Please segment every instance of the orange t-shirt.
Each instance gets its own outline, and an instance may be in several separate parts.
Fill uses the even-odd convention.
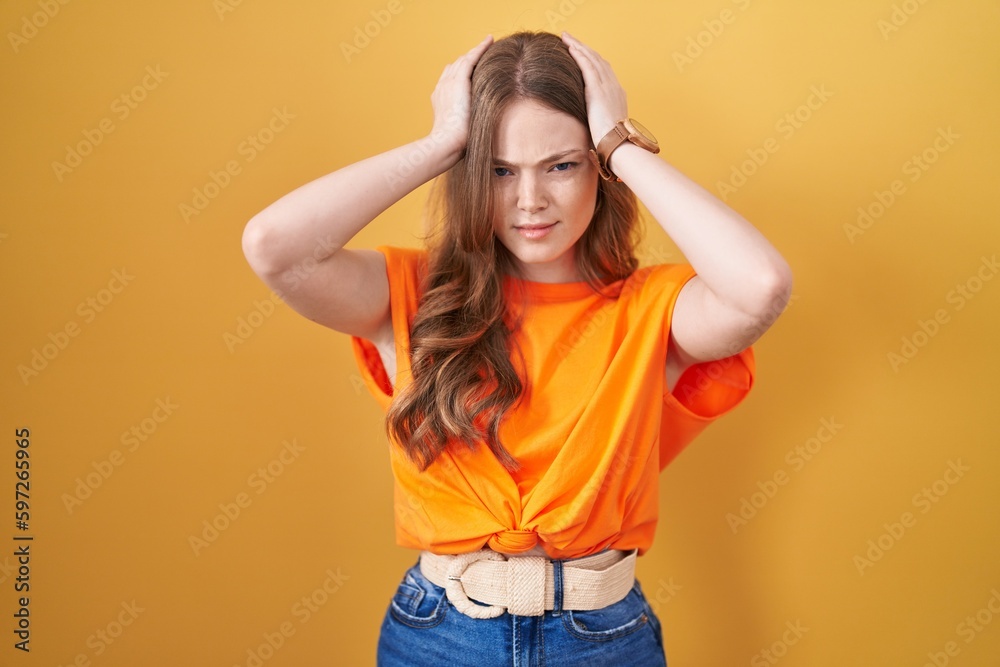
[[[504,287],[510,303],[524,309],[523,325],[515,335],[524,356],[526,396],[500,424],[500,441],[522,467],[515,473],[508,472],[482,442],[474,450],[454,442],[422,473],[396,443],[390,443],[390,460],[394,478],[395,537],[400,546],[447,554],[475,551],[486,546],[507,554],[522,553],[539,544],[551,558],[577,558],[611,548],[644,552],[651,546],[658,517],[658,477],[663,468],[710,423],[740,403],[752,387],[756,367],[752,347],[725,359],[698,364],[686,370],[671,393],[666,390],[664,372],[673,304],[683,284],[696,274],[690,264],[666,264],[640,268],[622,282],[620,296],[613,300],[594,293],[586,283],[540,283],[506,277]],[[392,387],[377,350],[369,340],[351,336],[353,352],[367,387],[385,410],[410,377],[409,332],[418,304],[427,258],[426,250],[379,246],[386,259],[398,370]],[[516,282],[527,288],[523,301],[512,287]]]

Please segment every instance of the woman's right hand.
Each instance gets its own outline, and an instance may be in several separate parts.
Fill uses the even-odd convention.
[[[445,67],[431,96],[431,100],[434,112],[434,120],[430,138],[436,144],[453,152],[457,161],[464,151],[468,140],[471,103],[471,74],[476,64],[494,40],[490,35],[466,53]]]
[[[432,95],[434,122],[431,134],[392,149],[345,166],[305,184],[277,200],[249,221],[243,233],[243,250],[252,268],[289,306],[308,319],[338,331],[372,341],[379,349],[392,348],[393,330],[384,256],[375,250],[345,247],[364,227],[413,190],[445,172],[459,160],[468,142],[473,69],[493,40],[489,37],[445,68]]]

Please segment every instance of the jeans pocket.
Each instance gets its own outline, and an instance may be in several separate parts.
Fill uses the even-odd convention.
[[[629,592],[622,600],[597,610],[568,610],[563,615],[565,627],[570,634],[582,639],[594,641],[607,641],[620,638],[647,626],[650,622],[650,615],[637,580]]]
[[[447,607],[447,597],[444,589],[437,586],[425,578],[416,564],[407,570],[390,602],[389,611],[396,620],[409,626],[420,628],[435,626],[443,620]]]

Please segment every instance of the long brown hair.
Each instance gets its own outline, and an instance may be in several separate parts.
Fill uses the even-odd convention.
[[[440,226],[428,244],[428,268],[418,309],[410,331],[412,381],[392,402],[386,416],[386,430],[424,470],[453,439],[473,447],[483,441],[509,471],[519,465],[499,440],[498,431],[504,415],[519,402],[525,387],[511,359],[511,334],[520,323],[508,312],[503,290],[504,274],[519,276],[517,262],[495,236],[493,224],[494,198],[492,177],[494,132],[510,102],[531,99],[569,115],[588,127],[582,73],[559,36],[543,32],[517,32],[495,42],[478,61],[472,76],[472,101],[468,142],[464,157],[435,183]],[[594,216],[577,245],[575,255],[578,272],[595,291],[607,295],[605,287],[630,275],[639,265],[635,256],[638,215],[635,195],[622,183],[600,179]]]

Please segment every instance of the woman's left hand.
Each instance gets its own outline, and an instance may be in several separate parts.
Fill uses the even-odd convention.
[[[581,69],[584,81],[589,128],[594,146],[613,128],[618,121],[628,118],[627,111],[626,94],[608,62],[595,51],[566,32],[562,32],[562,38],[570,53]]]

